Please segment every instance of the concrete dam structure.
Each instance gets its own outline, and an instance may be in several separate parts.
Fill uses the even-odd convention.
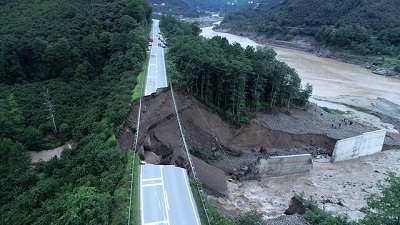
[[[334,150],[332,154],[331,162],[335,162],[353,159],[377,153],[381,151],[382,149],[386,133],[386,130],[378,130],[376,131],[363,133],[362,135],[357,136],[337,141]]]
[[[270,176],[277,176],[295,173],[308,172],[312,169],[312,154],[301,154],[299,155],[278,156],[274,156],[267,158],[259,158],[255,164],[250,168],[251,172],[257,176],[261,177]]]

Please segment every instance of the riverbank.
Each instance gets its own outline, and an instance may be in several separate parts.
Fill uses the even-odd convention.
[[[400,80],[374,74],[369,70],[358,65],[341,62],[335,59],[317,56],[314,52],[306,49],[299,49],[294,46],[272,44],[272,46],[277,53],[277,59],[284,62],[297,71],[303,84],[308,83],[313,84],[313,94],[309,101],[328,108],[338,109],[344,112],[343,117],[359,123],[337,128],[332,127],[342,120],[317,108],[308,112],[291,110],[287,113],[265,114],[258,121],[262,122],[275,132],[282,131],[286,134],[291,133],[318,133],[336,139],[345,138],[363,132],[363,126],[373,129],[388,129],[384,150],[392,149],[374,155],[336,164],[330,164],[328,156],[323,156],[314,162],[314,168],[310,173],[291,175],[273,178],[266,178],[259,181],[249,180],[236,183],[229,183],[228,187],[229,195],[223,198],[212,198],[229,214],[234,215],[257,208],[264,213],[265,218],[272,218],[279,217],[289,205],[290,199],[294,194],[304,193],[305,198],[311,196],[320,206],[332,213],[342,215],[347,214],[353,220],[358,220],[364,216],[359,210],[365,203],[365,197],[370,193],[378,193],[376,182],[385,178],[389,171],[400,171],[398,160],[400,156],[400,150],[396,150],[400,141],[400,137],[397,131],[400,108]],[[230,43],[239,42],[244,48],[248,45],[255,47],[263,45],[248,38],[244,35],[240,36],[229,33],[217,32],[208,27],[203,29],[201,35],[207,38],[211,38],[216,35],[227,38]],[[249,134],[243,138],[247,144],[260,134],[258,127],[252,129],[244,130],[239,134]],[[262,135],[264,142],[278,138],[274,136]],[[269,149],[270,153],[282,154],[282,148]],[[386,115],[397,121],[385,120]],[[299,149],[289,148],[288,151],[296,150],[298,154]],[[282,140],[287,140],[289,136],[285,136]],[[325,149],[318,148],[319,153]],[[279,137],[283,137],[282,132]]]
[[[351,111],[350,114],[355,120],[361,123],[366,123],[378,128],[385,128],[396,127],[398,131],[400,126],[399,121],[398,114],[400,110],[400,80],[374,74],[369,70],[357,65],[342,62],[329,58],[320,57],[308,51],[285,47],[283,48],[276,45],[271,45],[277,53],[276,59],[284,62],[296,70],[302,80],[302,84],[309,83],[313,86],[313,94],[310,99],[310,101],[329,108],[341,110],[345,112]],[[202,31],[201,35],[207,38],[211,38],[216,35],[227,38],[230,43],[239,42],[243,47],[250,46],[257,47],[262,45],[246,37],[227,33],[216,32],[210,27],[204,27]],[[373,105],[389,104],[383,100],[387,100],[394,103],[383,109],[374,109]],[[358,98],[358,100],[352,100],[352,98]],[[365,102],[371,102],[367,106]],[[340,102],[337,101],[340,97]],[[368,114],[371,116],[364,116]]]
[[[248,32],[240,31],[233,29],[225,27],[219,27],[217,26],[212,29],[217,32],[234,34],[242,37],[246,37],[255,42],[261,45],[268,45],[274,47],[278,47],[285,48],[307,52],[312,53],[319,57],[328,58],[336,60],[342,62],[360,66],[365,68],[369,70],[373,73],[378,75],[400,79],[400,73],[394,71],[394,67],[399,63],[399,60],[385,58],[385,56],[361,56],[343,52],[335,52],[326,47],[316,47],[316,41],[311,37],[302,36],[298,36],[294,37],[292,41],[286,41],[273,39],[258,35],[253,32]]]
[[[300,109],[276,109],[257,113],[249,125],[234,126],[223,120],[217,113],[194,97],[187,93],[176,90],[175,97],[179,108],[181,123],[185,130],[186,141],[196,159],[195,163],[198,175],[208,193],[215,193],[220,189],[215,189],[221,182],[226,181],[234,173],[253,164],[264,153],[272,156],[308,153],[319,155],[314,164],[314,169],[307,173],[255,180],[243,180],[238,173],[238,182],[224,185],[224,195],[209,196],[228,214],[233,216],[256,209],[263,213],[265,218],[275,218],[281,216],[288,207],[292,195],[304,193],[306,197],[310,196],[336,214],[348,213],[353,219],[362,218],[359,208],[365,205],[364,197],[369,193],[378,193],[376,183],[385,178],[389,171],[400,171],[400,164],[396,163],[400,157],[400,145],[400,134],[388,133],[385,139],[384,148],[389,150],[374,155],[346,162],[333,164],[328,161],[337,140],[354,136],[376,129],[356,122],[346,123],[342,120],[351,121],[344,115],[339,116],[328,113],[316,105],[311,103]],[[143,97],[139,141],[144,144],[139,149],[152,152],[160,158],[162,164],[184,165],[179,132],[174,112],[170,89],[162,88],[155,95]],[[131,148],[134,137],[130,126],[134,127],[140,102],[135,101],[132,106],[125,127],[116,135],[121,148]],[[342,205],[335,204],[340,201]]]
[[[63,145],[53,149],[48,150],[34,151],[30,151],[31,158],[31,162],[34,163],[42,161],[48,161],[54,157],[60,159],[62,151],[65,149],[71,149],[72,147],[71,143],[69,142],[68,142]]]

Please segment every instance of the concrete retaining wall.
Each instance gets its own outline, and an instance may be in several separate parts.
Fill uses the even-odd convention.
[[[368,132],[361,135],[341,140],[337,141],[332,155],[331,162],[336,162],[341,161],[358,158],[364,156],[373,154],[381,151],[384,141],[386,133],[386,130],[377,130],[379,131]]]
[[[260,176],[275,176],[295,173],[306,172],[310,171],[312,165],[311,154],[302,154],[300,155],[278,156],[274,156],[266,159],[260,158],[254,168],[255,170],[254,172]]]

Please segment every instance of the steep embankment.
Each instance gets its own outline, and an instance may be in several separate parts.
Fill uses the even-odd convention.
[[[222,120],[218,114],[192,96],[176,90],[176,97],[182,123],[188,145],[192,154],[209,164],[213,165],[229,174],[235,170],[251,164],[262,154],[277,155],[286,155],[302,153],[308,153],[331,154],[337,139],[348,138],[373,129],[357,123],[343,125],[339,128],[339,124],[344,117],[336,117],[324,111],[315,105],[309,105],[304,109],[293,110],[271,111],[257,114],[250,124],[241,126],[234,126]],[[169,88],[159,89],[158,93],[143,98],[139,136],[139,149],[142,153],[150,151],[161,157],[159,163],[181,165],[183,163],[181,155],[183,149],[172,103],[171,95]],[[134,135],[132,131],[137,125],[138,102],[134,102],[128,117],[128,122],[117,136],[121,147],[130,149],[133,145]],[[400,148],[399,137],[397,143],[390,142],[391,147]]]

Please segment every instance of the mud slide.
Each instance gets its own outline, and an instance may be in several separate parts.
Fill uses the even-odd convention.
[[[214,111],[192,96],[176,90],[176,98],[187,143],[190,148],[191,154],[216,168],[224,171],[226,175],[230,175],[252,164],[262,155],[287,155],[307,153],[331,155],[335,144],[336,140],[351,137],[372,130],[357,123],[340,126],[342,119],[329,114],[315,105],[311,104],[304,109],[293,110],[271,111],[260,113],[253,119],[249,125],[235,126],[224,121]],[[141,121],[139,133],[139,152],[150,151],[161,157],[159,164],[172,164],[184,167],[186,163],[182,155],[183,147],[172,103],[171,95],[169,88],[159,89],[157,93],[143,98],[142,104]],[[127,149],[132,149],[138,109],[138,102],[134,102],[128,117],[127,123],[117,134],[118,140],[121,147]]]

